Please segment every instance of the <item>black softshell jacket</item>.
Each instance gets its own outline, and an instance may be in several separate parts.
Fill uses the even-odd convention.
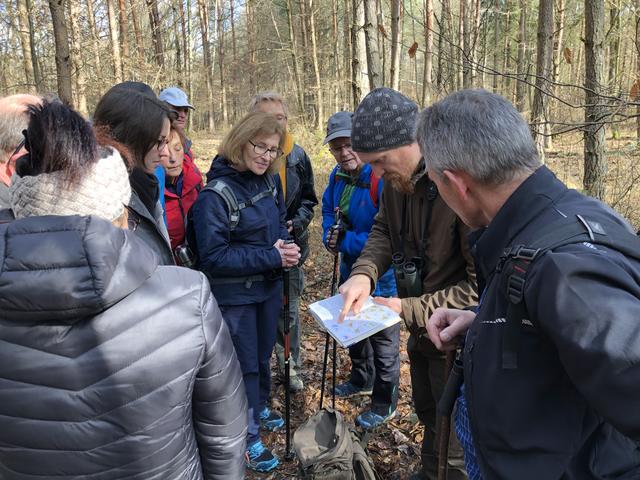
[[[541,167],[514,192],[476,243],[473,250],[478,262],[479,285],[486,284],[478,314],[468,334],[464,354],[465,391],[476,453],[485,479],[552,480],[640,479],[640,284],[640,264],[611,249],[587,243],[563,246],[544,254],[529,266],[524,295],[528,318],[522,319],[517,348],[518,369],[503,369],[502,344],[508,302],[504,275],[495,273],[504,249],[513,245],[530,245],[542,228],[564,216],[574,218],[578,213],[587,219],[614,222],[632,233],[628,225],[609,208],[596,200],[567,189],[546,167]]]
[[[243,477],[247,411],[246,396],[232,341],[203,274],[179,267],[159,266],[154,252],[138,237],[95,217],[48,217],[27,218],[0,225],[0,478],[4,480],[65,479],[106,480],[114,479],[163,480],[239,479]]]

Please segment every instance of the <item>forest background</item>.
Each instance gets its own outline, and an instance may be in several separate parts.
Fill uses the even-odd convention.
[[[101,0],[0,0],[0,95],[22,92],[55,93],[88,117],[107,88],[125,79],[148,82],[158,93],[165,86],[180,85],[196,107],[188,124],[199,166],[206,172],[221,136],[245,112],[250,96],[259,91],[277,90],[287,98],[290,110],[289,123],[298,141],[313,159],[317,194],[321,195],[334,162],[322,141],[326,118],[337,110],[352,110],[370,89],[383,85],[397,88],[424,107],[458,89],[478,86],[499,93],[514,103],[529,124],[542,158],[566,184],[606,201],[639,228],[640,224],[640,168],[638,162],[640,127],[640,0]],[[407,357],[403,349],[399,412],[397,418],[377,432],[369,446],[382,478],[401,479],[418,463],[421,432],[411,408]],[[294,427],[317,409],[323,340],[307,314],[303,314],[303,337],[305,393],[294,396]],[[313,254],[306,263],[307,284],[302,307],[328,293],[332,259],[320,244],[320,211],[311,225]],[[351,421],[361,405],[338,401],[338,407]],[[294,477],[295,466],[287,463],[273,478]],[[341,351],[340,381],[348,370],[348,355]],[[283,436],[275,433],[269,441],[277,443],[282,454]]]

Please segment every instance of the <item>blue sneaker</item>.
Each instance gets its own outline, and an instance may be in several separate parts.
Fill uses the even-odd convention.
[[[359,415],[356,419],[356,424],[365,429],[373,429],[394,418],[396,414],[396,410],[392,411],[392,412],[385,416],[380,415],[370,410]]]
[[[261,427],[265,430],[274,432],[279,430],[284,427],[285,423],[282,417],[277,413],[273,411],[266,406],[260,413],[259,415]]]
[[[345,382],[341,384],[335,386],[335,391],[336,397],[341,398],[349,398],[360,395],[372,395],[372,387],[358,387],[350,382]]]
[[[271,451],[264,447],[260,439],[248,447],[246,453],[246,464],[249,469],[259,472],[268,472],[276,468],[279,464],[279,460]]]

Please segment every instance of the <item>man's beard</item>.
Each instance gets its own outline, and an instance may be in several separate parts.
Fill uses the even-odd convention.
[[[415,186],[410,177],[406,178],[398,173],[392,173],[388,174],[384,174],[384,181],[390,183],[392,187],[397,191],[407,194],[414,194]]]

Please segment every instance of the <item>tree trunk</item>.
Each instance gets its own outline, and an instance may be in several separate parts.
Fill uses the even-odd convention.
[[[511,16],[512,4],[510,0],[505,0],[504,30],[503,65],[502,71],[506,73],[511,73]],[[511,83],[511,79],[510,75],[506,75],[503,79],[502,84],[502,92],[504,96],[508,98],[510,97]]]
[[[127,36],[128,32],[127,23],[126,0],[118,0],[119,18],[119,28],[121,52],[122,70],[124,76],[129,77],[132,75],[130,70],[131,66],[129,48],[129,44]]]
[[[174,33],[174,42],[176,54],[176,58],[175,65],[177,77],[177,85],[184,88],[184,76],[183,71],[184,63],[183,58],[186,53],[182,47],[184,38],[185,38],[184,24],[181,20],[183,7],[182,4],[182,0],[174,0],[172,4]]]
[[[136,9],[135,0],[130,0],[130,5],[131,18],[134,30],[135,43],[136,47],[136,53],[134,57],[140,58],[140,55],[144,48],[144,44],[139,21],[138,14]],[[179,5],[182,6],[181,0]]]
[[[565,4],[565,0],[558,0],[557,11],[558,15],[556,20],[554,42],[553,67],[553,82],[556,83],[560,80],[560,66],[563,56],[563,39],[565,16],[566,9]],[[553,88],[554,95],[557,90],[555,84],[552,88]]]
[[[545,126],[547,122],[549,86],[549,79],[551,75],[551,67],[553,51],[553,29],[554,25],[553,20],[553,0],[540,0],[538,18],[537,48],[536,79],[536,87],[533,100],[532,115],[531,119],[532,127],[532,133],[541,159],[544,163],[544,138]]]
[[[461,46],[463,51],[462,72],[462,84],[463,88],[471,88],[472,84],[472,61],[471,28],[470,18],[472,13],[471,2],[468,0],[460,0],[461,16],[461,37],[462,41]]]
[[[26,6],[28,14],[29,33],[31,53],[31,57],[33,65],[34,79],[37,91],[40,92],[44,90],[44,82],[42,76],[40,67],[38,61],[38,57],[36,53],[35,45],[35,29],[33,21],[32,9],[31,0],[26,0]]]
[[[108,17],[109,21],[109,28],[113,61],[114,68],[115,82],[119,83],[123,81],[123,76],[121,56],[119,34],[116,18],[114,0],[106,0],[107,4]]]
[[[377,27],[376,32],[377,46],[380,53],[381,65],[382,84],[385,85],[387,76],[387,58],[385,41],[386,37],[386,32],[384,36],[381,31],[387,32],[386,31],[384,24],[383,10],[381,0],[375,0],[376,4],[376,19]]]
[[[368,70],[369,86],[370,90],[377,88],[382,86],[382,82],[380,66],[380,58],[374,34],[377,29],[374,0],[363,0],[365,21],[364,25],[365,45]]]
[[[87,14],[87,19],[90,33],[92,41],[91,41],[96,72],[101,72],[101,63],[99,46],[100,42],[97,31],[95,18],[95,14],[93,6],[93,0],[86,0]]]
[[[215,129],[214,117],[215,107],[213,95],[213,67],[211,55],[211,50],[209,40],[209,13],[207,3],[205,0],[198,0],[198,13],[200,22],[200,26],[202,38],[203,52],[203,56],[205,71],[207,98],[207,104],[209,109],[208,120],[208,131],[212,133]]]
[[[586,126],[584,132],[584,175],[583,184],[587,194],[603,200],[605,196],[605,181],[607,170],[607,165],[605,143],[605,126],[607,109],[599,95],[603,90],[604,70],[605,65],[604,56],[605,30],[605,7],[604,0],[585,0],[585,120]]]
[[[64,0],[49,0],[49,6],[51,14],[53,27],[55,46],[55,58],[56,66],[58,95],[64,101],[72,103],[72,88],[70,58],[69,43],[64,8]]]
[[[229,0],[230,10],[230,17],[232,41],[232,47],[233,63],[232,72],[233,84],[230,89],[230,93],[233,99],[233,122],[239,116],[238,95],[237,93],[238,73],[237,46],[235,28],[235,23],[234,0]],[[289,11],[291,7],[290,0],[287,0]]]
[[[33,63],[33,59],[31,55],[32,48],[29,33],[29,16],[25,0],[17,0],[19,35],[22,49],[23,59],[23,65],[25,76],[25,84],[32,86],[29,90],[33,93],[36,93],[35,77]]]
[[[224,48],[224,31],[223,26],[224,8],[224,4],[223,0],[216,0],[217,16],[218,46],[218,59],[220,83],[221,102],[222,117],[224,126],[228,125],[228,112],[227,101],[226,86],[224,60],[225,49]]]
[[[352,54],[352,85],[353,107],[354,110],[366,94],[368,78],[365,41],[364,32],[364,24],[365,20],[364,13],[364,0],[352,0],[353,10],[353,20],[351,32]]]
[[[349,110],[351,107],[351,91],[352,65],[352,54],[351,31],[352,22],[351,21],[350,2],[347,0],[343,0],[343,49],[344,55],[343,72],[341,81],[342,89],[342,102],[344,110]]]
[[[340,109],[339,102],[341,86],[340,77],[340,66],[341,64],[339,56],[339,44],[338,37],[339,39],[338,26],[338,9],[337,0],[331,0],[332,10],[332,20],[331,24],[333,44],[333,80],[331,83],[331,90],[333,91],[332,100],[331,111],[335,112]]]
[[[400,64],[400,32],[399,25],[401,4],[401,0],[391,0],[391,63],[390,68],[391,84],[391,88],[398,90],[399,88]]]
[[[636,0],[635,5],[635,23],[636,27],[635,36],[635,46],[637,54],[636,57],[636,81],[640,83],[640,0]],[[640,143],[640,103],[636,108],[636,131],[637,143]],[[638,97],[636,97],[635,101],[638,102]]]
[[[309,0],[309,25],[310,29],[312,62],[315,80],[316,100],[316,120],[315,125],[318,130],[322,130],[324,126],[324,110],[322,89],[321,82],[319,61],[318,57],[317,40],[315,21],[315,13],[314,0]]]
[[[162,36],[162,28],[159,11],[158,0],[147,0],[147,4],[149,11],[149,15],[155,56],[154,56],[156,63],[160,68],[164,67],[164,46]]]
[[[520,9],[519,22],[518,39],[517,64],[516,68],[517,72],[516,90],[515,94],[516,102],[516,107],[521,113],[525,111],[526,107],[526,101],[527,83],[526,85],[527,76],[525,73],[525,68],[527,45],[527,0],[520,0]]]
[[[500,48],[501,13],[499,0],[496,0],[494,4],[494,34],[493,57],[493,67],[494,71],[492,85],[493,92],[498,93],[499,78],[500,66],[499,56]]]
[[[88,112],[86,94],[86,83],[85,66],[82,60],[81,35],[81,30],[79,22],[81,17],[81,12],[79,0],[68,0],[69,12],[71,31],[71,58],[73,67],[76,89],[76,108],[83,116],[88,116]]]
[[[424,107],[428,106],[431,102],[432,79],[433,59],[433,23],[434,17],[433,0],[425,0],[425,27],[424,31],[425,39],[425,52],[424,67],[423,84],[421,104]]]
[[[287,10],[287,16],[289,39],[289,46],[293,67],[294,75],[294,79],[296,87],[296,99],[299,112],[304,112],[304,90],[300,70],[300,64],[298,56],[298,48],[292,13],[292,5],[291,0],[287,0],[286,8]]]

